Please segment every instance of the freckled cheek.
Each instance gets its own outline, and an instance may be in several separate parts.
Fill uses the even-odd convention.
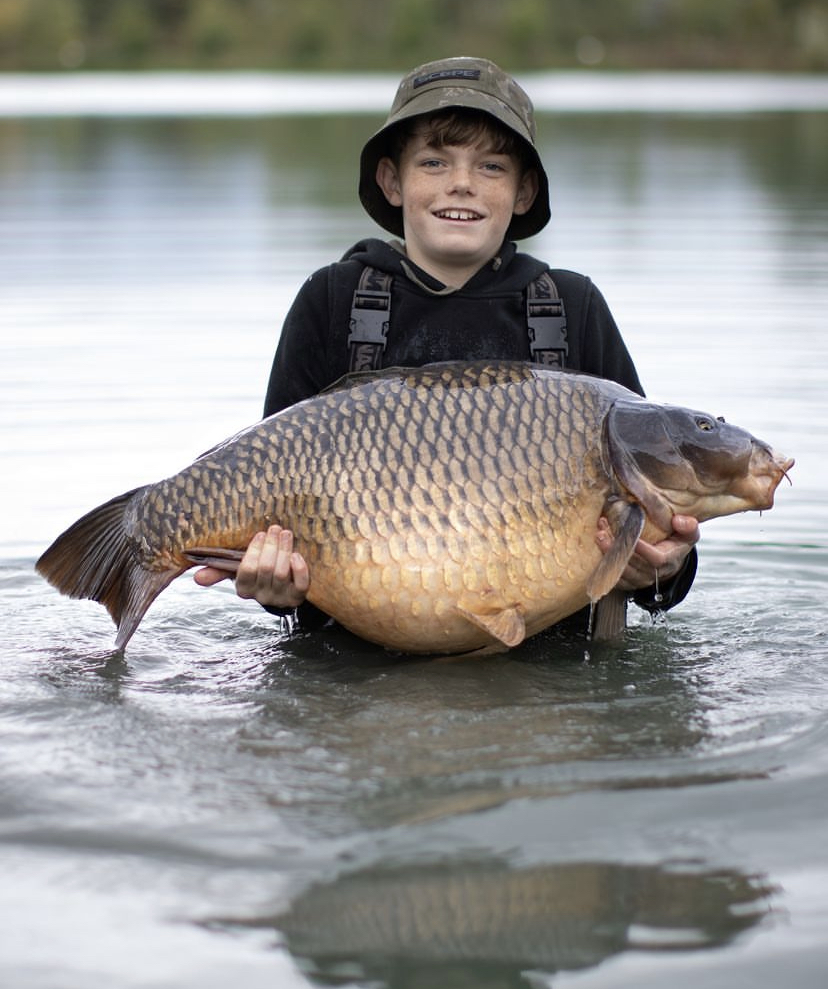
[[[437,197],[427,192],[422,192],[418,194],[413,194],[405,198],[403,204],[404,210],[411,214],[419,213],[426,214],[431,214],[436,207],[437,201]]]

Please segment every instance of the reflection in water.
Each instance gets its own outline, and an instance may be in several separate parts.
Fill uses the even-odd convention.
[[[283,935],[290,950],[313,980],[323,985],[335,985],[359,977],[395,989],[439,989],[527,986],[523,975],[528,968],[549,973],[593,966],[625,949],[686,950],[723,945],[767,915],[772,891],[764,880],[732,872],[591,862],[509,869],[502,861],[452,861],[429,864],[381,865],[344,875],[333,881],[314,885],[297,897],[285,914],[242,921],[243,926],[273,927]]]

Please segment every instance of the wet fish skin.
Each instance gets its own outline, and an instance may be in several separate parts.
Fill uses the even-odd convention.
[[[121,496],[81,518],[38,560],[37,569],[66,594],[103,601],[119,627],[116,646],[124,647],[152,600],[175,576],[218,550],[238,559],[254,533],[274,522],[294,530],[297,550],[308,560],[312,577],[308,599],[362,637],[405,652],[450,653],[507,648],[606,594],[615,585],[641,532],[667,534],[674,509],[704,517],[772,505],[772,493],[790,463],[737,427],[716,426],[703,482],[689,483],[694,472],[674,443],[703,414],[680,410],[668,413],[610,381],[542,369],[519,362],[436,365],[374,374],[302,402],[230,438],[172,477]],[[602,557],[594,539],[598,517],[610,509],[617,537],[613,551]],[[675,478],[682,507],[674,508],[669,478]],[[704,504],[711,491],[717,499],[714,509]],[[658,426],[667,414],[671,427]]]

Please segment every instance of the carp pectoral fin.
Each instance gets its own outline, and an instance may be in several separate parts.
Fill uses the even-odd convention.
[[[457,606],[458,613],[485,631],[505,647],[510,648],[518,645],[525,639],[526,630],[523,616],[516,606],[509,607],[493,613],[480,614],[461,607]]]
[[[624,571],[644,527],[645,517],[643,509],[637,504],[626,504],[620,511],[616,502],[614,517],[617,523],[612,546],[604,555],[587,582],[587,591],[590,601],[595,602],[602,598],[614,588]]]
[[[203,566],[209,566],[233,574],[237,572],[240,562],[244,555],[244,551],[228,549],[219,547],[192,547],[182,554],[189,561],[196,565]]]

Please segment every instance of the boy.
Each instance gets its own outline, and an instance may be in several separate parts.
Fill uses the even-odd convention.
[[[384,126],[366,143],[361,156],[359,194],[366,211],[377,223],[403,241],[363,240],[340,261],[310,276],[287,315],[275,356],[264,408],[266,416],[315,394],[349,371],[375,367],[410,366],[451,359],[499,358],[533,360],[597,374],[643,394],[637,373],[603,297],[587,277],[559,269],[552,272],[551,296],[560,295],[567,327],[542,339],[528,314],[527,294],[549,300],[548,265],[517,251],[512,240],[535,235],[550,218],[548,181],[536,149],[532,102],[512,78],[486,59],[446,58],[417,68],[403,78]],[[298,607],[302,626],[320,625],[328,617],[304,602],[312,577],[303,558],[293,551],[293,533],[275,526],[253,538],[236,576],[237,593],[281,614]],[[694,579],[698,525],[694,519],[676,515],[673,536],[654,546],[641,541],[619,585],[649,610],[670,608],[684,597]],[[206,567],[195,574],[196,582],[207,587],[228,575]],[[595,538],[605,552],[613,540],[604,519]]]

